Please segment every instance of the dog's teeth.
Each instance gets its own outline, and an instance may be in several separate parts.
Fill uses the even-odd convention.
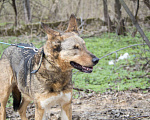
[[[86,69],[86,67],[82,67],[85,69]]]

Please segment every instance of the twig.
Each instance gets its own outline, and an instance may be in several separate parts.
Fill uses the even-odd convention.
[[[150,4],[149,0],[144,0],[145,5],[150,9]]]
[[[4,2],[1,4],[0,13],[1,14],[2,9],[4,6]]]
[[[74,90],[81,91],[85,91],[83,89],[79,88],[77,88],[73,87]]]
[[[137,0],[137,7],[135,15],[135,19],[137,19],[138,9],[139,11],[139,0]]]
[[[85,91],[87,93],[93,92],[93,90],[87,89],[83,90],[85,89],[77,88],[73,87],[74,90],[81,91]]]
[[[128,48],[135,46],[144,45],[146,45],[146,43],[142,44],[136,44],[125,47],[118,50],[112,52],[98,59],[101,59],[110,55],[117,52],[122,50]]]
[[[85,19],[84,20],[81,16],[80,18],[81,22],[80,26],[78,26],[78,29],[84,26],[87,20],[88,20],[89,15],[89,13]]]
[[[85,20],[84,22],[81,16],[80,21],[81,19],[81,24],[78,28],[78,30],[81,26],[82,28],[80,32],[81,35],[83,31],[83,26],[85,22]],[[82,21],[83,21],[83,22],[82,23]]]
[[[144,63],[144,67],[143,65],[142,70],[144,70],[147,65],[148,65],[150,61],[149,59],[145,65]]]
[[[78,29],[80,29],[82,26],[82,30],[80,32],[81,35],[83,31],[83,27],[85,24],[89,15],[89,13],[83,22],[83,18],[81,17],[80,16],[81,23],[79,27],[78,25]]]
[[[130,17],[130,18],[132,21],[132,22],[135,26],[138,31],[142,37],[144,41],[145,41],[149,48],[150,48],[150,41],[148,39],[139,25],[137,21],[133,15],[124,1],[125,0],[120,0],[121,5],[122,5],[127,13]]]
[[[129,120],[132,119],[132,120],[135,119],[148,118],[150,118],[150,116],[146,115],[144,116],[140,116],[134,117],[130,117]]]

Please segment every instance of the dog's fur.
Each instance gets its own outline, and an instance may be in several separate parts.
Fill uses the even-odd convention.
[[[5,107],[9,96],[12,91],[14,101],[13,102],[13,106],[15,111],[19,111],[20,116],[22,120],[27,120],[26,115],[26,111],[28,104],[33,100],[35,104],[35,120],[46,120],[46,113],[49,112],[49,108],[57,104],[61,105],[61,120],[72,120],[72,110],[71,106],[72,94],[72,69],[75,68],[83,72],[87,72],[88,73],[92,72],[93,66],[98,63],[99,59],[91,53],[86,49],[84,40],[78,36],[77,25],[76,19],[74,15],[71,15],[68,27],[64,33],[60,33],[51,29],[46,25],[42,23],[43,31],[48,34],[48,39],[43,47],[39,49],[38,53],[36,53],[31,49],[23,49],[18,47],[12,46],[9,47],[4,51],[0,60],[0,101],[1,105],[0,112],[0,120],[6,119]],[[32,71],[37,69],[40,62],[41,54],[42,49],[44,52],[43,57],[40,68],[35,74],[31,74]],[[30,47],[34,46],[31,44],[25,44],[21,43],[20,45]]]

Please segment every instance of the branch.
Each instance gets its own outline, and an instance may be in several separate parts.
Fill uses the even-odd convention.
[[[83,90],[85,89],[77,88],[73,87],[74,90],[81,91],[85,91],[87,93],[93,92],[93,90],[87,89]]]
[[[144,45],[146,45],[146,43],[144,44],[136,44],[125,47],[118,50],[112,52],[98,59],[101,59],[110,55],[117,52],[122,50],[128,48],[135,46]]]
[[[2,10],[2,9],[4,5],[4,1],[1,5],[0,10],[0,15]]]
[[[150,118],[150,116],[146,115],[145,116],[141,116],[133,117],[129,117],[129,119],[137,119],[146,118]]]
[[[137,7],[135,17],[136,20],[137,18],[137,16],[139,8],[139,0],[137,0]]]
[[[143,65],[142,70],[144,70],[147,65],[148,65],[150,61],[149,59],[145,65],[144,63],[144,67]]]
[[[137,21],[133,15],[124,1],[125,0],[120,0],[121,5],[122,5],[127,13],[130,17],[131,21],[132,19],[132,23],[133,23],[140,34],[141,36],[148,46],[150,49],[150,43],[148,39],[139,25]]]
[[[150,9],[150,4],[149,0],[144,0],[145,5]]]

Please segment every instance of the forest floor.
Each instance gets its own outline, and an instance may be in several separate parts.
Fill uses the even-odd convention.
[[[112,92],[98,93],[94,93],[76,92],[73,94],[79,94],[79,98],[73,99],[72,103],[73,109],[73,120],[149,120],[150,118],[150,89],[147,89],[145,93],[145,91],[136,89],[137,90],[127,91]],[[7,114],[7,119],[10,120],[20,120],[19,115],[17,112],[13,112],[13,108],[11,107],[6,108]],[[60,112],[60,106],[56,106],[51,109],[51,111],[50,118],[47,120],[59,120]],[[34,114],[35,110],[34,105],[32,102],[28,107],[27,111],[27,115],[30,120],[34,120]]]

